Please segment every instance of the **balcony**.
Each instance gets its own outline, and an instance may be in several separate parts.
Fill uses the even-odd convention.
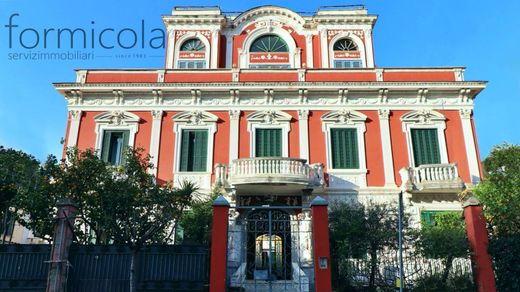
[[[457,193],[463,190],[464,184],[458,174],[457,165],[455,164],[431,164],[429,165],[422,165],[418,167],[405,167],[400,170],[400,172],[402,183],[402,189],[410,193]]]
[[[256,158],[247,158],[234,160],[231,165],[218,164],[215,168],[215,181],[216,185],[254,193],[260,192],[264,193],[266,190],[258,189],[257,185],[269,185],[276,188],[277,192],[291,191],[311,188],[323,185],[323,164],[318,164],[308,165],[305,159],[300,159],[280,157],[260,157]]]

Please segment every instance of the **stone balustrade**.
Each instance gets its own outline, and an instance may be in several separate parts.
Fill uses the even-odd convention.
[[[429,164],[427,165],[421,165],[417,167],[406,167],[401,169],[400,173],[403,185],[402,186],[403,189],[409,192],[458,192],[465,186],[459,176],[457,166],[456,164]]]
[[[300,184],[312,186],[318,186],[323,184],[323,164],[318,164],[308,165],[305,159],[301,159],[281,157],[260,157],[256,158],[246,158],[234,160],[231,165],[218,164],[215,168],[216,180],[216,185],[227,186],[241,184],[275,183],[296,184]]]

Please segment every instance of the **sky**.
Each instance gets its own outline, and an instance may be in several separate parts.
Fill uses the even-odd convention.
[[[124,1],[30,0],[0,0],[0,145],[25,151],[42,160],[49,154],[61,155],[61,140],[65,135],[67,112],[65,100],[53,87],[52,82],[75,82],[75,68],[162,68],[164,63],[164,50],[140,45],[143,38],[147,45],[163,27],[160,15],[170,14],[173,6],[194,5],[219,5],[223,11],[244,11],[256,6],[270,4],[286,7],[298,12],[315,12],[319,6],[354,4],[364,4],[370,12],[379,16],[374,31],[375,62],[377,67],[415,67],[466,66],[465,80],[482,80],[489,81],[488,87],[476,98],[474,112],[478,142],[481,155],[485,159],[493,146],[504,142],[520,144],[520,123],[517,119],[520,108],[520,16],[520,1],[514,0],[485,1],[481,0],[434,0],[428,1],[406,0],[326,1],[175,1],[153,0],[142,1],[128,0]],[[136,31],[139,42],[133,48],[127,49],[120,48],[106,49],[96,43],[93,50],[89,42],[86,49],[76,47],[72,50],[63,43],[58,50],[56,36],[51,29],[80,28],[98,35],[103,29],[112,28],[117,32],[129,27]],[[25,53],[69,52],[91,54],[88,60],[27,60],[17,59]],[[132,48],[132,41],[125,43],[129,39],[122,35],[123,45]],[[10,22],[17,27],[7,27]],[[44,37],[45,30],[50,32]]]

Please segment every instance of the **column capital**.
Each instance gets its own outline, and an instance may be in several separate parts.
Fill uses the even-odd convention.
[[[233,109],[231,110],[229,110],[229,114],[231,119],[234,120],[238,120],[240,116],[241,112],[241,110]]]
[[[379,118],[382,120],[387,120],[389,119],[390,111],[389,109],[379,109],[378,112]]]
[[[304,119],[308,119],[309,115],[309,110],[304,109],[300,109],[299,111],[298,109],[298,117],[300,120]]]
[[[69,112],[72,120],[78,120],[80,119],[82,115],[82,111],[80,110],[70,110]]]
[[[460,109],[459,112],[462,119],[470,119],[472,114],[472,109]]]
[[[154,121],[155,120],[161,120],[163,116],[164,112],[161,110],[152,110],[151,113]]]

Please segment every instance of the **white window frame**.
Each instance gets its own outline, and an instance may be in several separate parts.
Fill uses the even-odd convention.
[[[105,131],[109,130],[118,131],[122,131],[129,130],[129,139],[128,146],[133,147],[135,142],[135,137],[138,131],[139,127],[140,118],[136,115],[132,113],[123,111],[112,111],[110,112],[105,112],[98,115],[94,118],[96,125],[95,129],[96,137],[96,144],[97,155],[101,157],[102,148],[103,144],[103,140]]]
[[[326,114],[322,117],[322,129],[325,134],[326,146],[327,171],[337,173],[360,174],[367,174],[367,169],[366,165],[365,136],[366,128],[365,124],[367,117],[361,113],[353,111],[333,111]],[[357,136],[359,169],[333,169],[332,157],[331,130],[333,129],[356,129]],[[349,115],[353,116],[349,119],[344,117]]]
[[[174,159],[174,168],[173,170],[174,174],[194,174],[211,175],[213,166],[214,138],[217,129],[216,122],[218,121],[218,117],[208,112],[196,111],[190,112],[182,112],[177,114],[173,117],[174,125],[175,142]],[[182,134],[183,130],[208,130],[207,161],[206,171],[204,172],[180,171],[180,162],[182,142]]]
[[[179,58],[180,54],[180,49],[183,43],[188,40],[195,38],[201,40],[205,47],[205,59],[192,59],[195,60],[205,60],[205,65],[203,69],[209,69],[211,49],[209,40],[205,36],[198,32],[186,32],[183,36],[179,37],[175,43],[174,50],[174,56],[173,69],[179,69],[178,64],[179,60],[188,61],[188,59],[184,60]],[[193,70],[197,70],[197,68],[194,68]],[[187,69],[189,68],[184,68]]]
[[[292,116],[284,112],[280,111],[273,111],[267,110],[265,111],[257,111],[252,113],[247,117],[248,123],[248,131],[250,134],[250,157],[256,157],[256,129],[282,129],[282,157],[289,157],[289,141],[290,123]]]
[[[448,159],[448,155],[445,137],[445,131],[446,127],[445,122],[446,118],[441,113],[431,110],[421,110],[417,111],[411,111],[405,114],[401,117],[402,125],[402,129],[406,136],[408,152],[409,165],[416,168],[413,150],[413,144],[411,132],[412,129],[436,129],[438,137],[440,160],[441,165],[449,163]]]
[[[271,26],[269,27],[261,27],[249,33],[243,44],[243,47],[238,49],[239,57],[239,68],[250,68],[250,64],[249,59],[250,58],[249,51],[252,44],[256,39],[264,35],[271,34],[277,35],[284,40],[287,45],[288,49],[289,61],[289,68],[300,68],[301,50],[296,47],[296,44],[290,33],[284,29],[280,27],[275,27]],[[281,65],[279,64],[272,64],[275,65]]]

